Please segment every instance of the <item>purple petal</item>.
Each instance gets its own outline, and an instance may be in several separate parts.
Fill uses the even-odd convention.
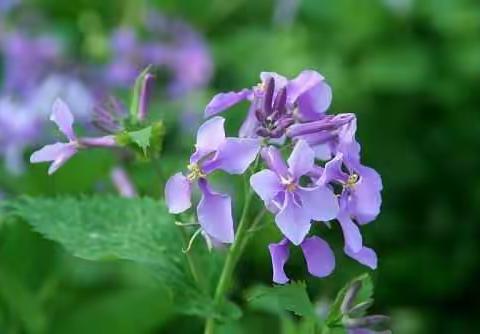
[[[47,145],[36,151],[31,155],[30,160],[31,163],[36,163],[52,161],[56,160],[62,153],[62,152],[66,150],[68,146],[72,145],[68,143],[55,143],[53,144]]]
[[[276,173],[283,178],[287,178],[289,173],[288,168],[280,152],[276,147],[272,146],[268,146],[268,147],[261,150],[261,155],[268,168]]]
[[[217,116],[210,119],[203,123],[199,128],[197,134],[196,145],[196,152],[192,155],[191,160],[192,163],[196,162],[203,157],[208,154],[217,150],[220,145],[225,142],[225,137],[224,126],[225,118]]]
[[[366,167],[362,167],[362,169],[358,171],[361,177],[357,184],[354,185],[351,202],[349,204],[349,208],[351,211],[352,216],[354,216],[358,223],[365,224],[374,220],[379,215],[382,200],[381,195],[382,184],[379,174],[373,169]]]
[[[181,173],[177,173],[171,177],[167,182],[165,188],[165,197],[166,203],[170,213],[177,214],[183,212],[191,207],[191,182]]]
[[[223,243],[232,243],[234,239],[233,219],[232,217],[231,198],[227,195],[213,192],[205,179],[199,179],[199,186],[202,193],[202,197],[197,207],[197,211],[199,223],[205,231],[208,234],[217,240]]]
[[[247,89],[243,89],[242,91],[238,92],[218,93],[220,94],[215,95],[205,108],[205,117],[210,117],[217,114],[222,112],[247,98],[251,92]]]
[[[305,121],[309,121],[316,120],[322,117],[330,106],[332,99],[332,91],[330,87],[324,80],[317,85],[311,88],[311,89],[300,96],[297,101],[298,108],[298,112],[301,119]]]
[[[61,99],[57,99],[54,103],[52,109],[52,113],[50,117],[50,120],[56,123],[62,133],[64,133],[69,140],[71,141],[75,140],[75,136],[72,125],[73,127],[74,118],[68,106]]]
[[[273,78],[275,87],[274,96],[281,89],[287,86],[288,82],[288,81],[285,77],[274,72],[261,72],[260,76],[262,83],[266,84],[271,78]]]
[[[300,96],[311,89],[316,86],[324,80],[324,77],[317,72],[312,70],[304,70],[294,79],[289,82],[287,87],[288,95],[288,99],[290,104],[294,104],[299,96]]]
[[[256,116],[255,115],[254,109],[254,105],[252,104],[243,123],[242,124],[239,131],[239,136],[243,138],[248,137],[257,137],[256,132],[257,127],[258,129],[259,123]]]
[[[30,163],[37,163],[42,162],[53,161],[48,170],[48,174],[51,175],[70,159],[77,151],[77,149],[74,144],[70,143],[54,143],[56,144],[47,145],[32,154],[30,158]]]
[[[314,164],[314,152],[307,143],[303,140],[299,140],[296,144],[288,160],[289,170],[291,175],[296,179],[300,178],[303,175],[307,174],[313,168]]]
[[[355,253],[362,249],[362,236],[360,232],[359,228],[351,219],[348,214],[345,210],[341,210],[337,218],[341,226],[343,234],[346,248],[348,247]]]
[[[280,284],[284,284],[288,282],[289,278],[285,275],[284,266],[287,261],[289,257],[289,243],[287,239],[284,239],[278,243],[272,243],[268,246],[270,253],[272,262],[273,276],[273,282]]]
[[[310,228],[310,217],[306,211],[294,200],[292,193],[286,191],[284,203],[282,208],[275,218],[276,223],[283,234],[286,237],[295,245],[299,245],[308,233]]]
[[[367,247],[363,247],[357,252],[353,252],[349,247],[345,247],[344,250],[345,254],[354,259],[360,263],[372,269],[376,269],[377,267],[377,261],[378,263],[376,252],[372,249]]]
[[[248,138],[227,138],[218,149],[218,154],[212,162],[213,169],[220,169],[231,174],[243,174],[255,159],[257,156],[260,149],[260,140]],[[208,165],[204,165],[204,169],[207,174],[213,170]]]
[[[333,181],[344,182],[348,179],[348,175],[342,171],[343,157],[342,153],[338,153],[333,159],[326,163],[323,174],[318,181],[317,184],[321,185],[325,185]]]
[[[277,174],[272,171],[268,169],[266,169],[252,175],[250,179],[250,184],[253,189],[262,200],[266,202],[272,201],[278,193],[284,189]]]
[[[325,186],[322,186],[314,188],[300,188],[297,192],[301,199],[303,208],[310,216],[313,220],[322,221],[328,221],[336,218],[338,214],[339,210],[338,200],[336,196],[331,189]]]
[[[335,267],[335,260],[334,253],[326,241],[316,236],[312,236],[314,237],[307,238],[302,242],[301,246],[305,259],[307,263],[307,267],[310,274],[319,277],[325,277],[331,274]]]

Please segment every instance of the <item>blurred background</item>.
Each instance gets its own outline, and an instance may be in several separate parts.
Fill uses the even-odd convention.
[[[364,163],[378,170],[384,181],[383,210],[377,221],[363,228],[367,242],[379,255],[379,269],[372,274],[376,283],[375,310],[393,317],[393,333],[473,333],[478,332],[480,261],[480,177],[480,3],[476,0],[385,0],[367,1],[345,0],[208,1],[142,0],[0,0],[0,198],[11,198],[22,194],[52,196],[60,194],[116,193],[114,171],[120,165],[129,173],[139,193],[161,198],[165,178],[185,165],[204,106],[216,92],[235,90],[256,85],[260,71],[274,71],[292,77],[304,69],[315,69],[324,75],[334,91],[330,113],[355,112],[358,118],[358,138],[362,144]],[[21,222],[0,223],[0,333],[201,333],[202,319],[181,317],[172,313],[172,306],[150,275],[129,262],[94,263],[71,257],[58,245],[42,238]],[[113,94],[126,104],[132,81],[146,65],[154,64],[158,72],[151,103],[152,117],[163,119],[168,127],[162,155],[153,165],[103,151],[90,151],[79,154],[53,176],[47,176],[45,165],[28,166],[28,155],[57,136],[48,118],[52,101],[59,95],[69,103],[83,132],[94,133],[113,131],[103,119],[104,105]],[[272,224],[256,236],[240,265],[233,298],[242,304],[242,291],[271,280],[270,258],[265,245],[280,238]],[[342,241],[337,230],[326,236],[337,251],[337,271],[326,280],[308,279],[311,295],[319,304],[330,299],[347,280],[366,269],[341,255]],[[225,333],[280,331],[278,319],[264,310],[247,309],[241,324],[224,327]],[[288,268],[298,280],[306,277],[302,256],[294,256]],[[235,129],[245,115],[245,105],[233,110],[229,129]]]

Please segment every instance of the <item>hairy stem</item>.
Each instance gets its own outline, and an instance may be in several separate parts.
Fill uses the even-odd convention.
[[[250,225],[248,219],[247,220],[253,195],[253,191],[248,185],[248,181],[246,181],[245,188],[245,200],[239,224],[237,228],[235,239],[228,253],[214,296],[214,305],[219,307],[223,300],[223,299],[228,290],[234,269],[245,247],[245,242],[248,236]],[[215,325],[215,319],[211,317],[207,319],[204,334],[214,334]],[[258,159],[254,164],[253,171],[255,171],[258,164]]]

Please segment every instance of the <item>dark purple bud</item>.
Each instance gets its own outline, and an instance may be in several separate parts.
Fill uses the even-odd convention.
[[[277,95],[274,102],[273,108],[275,112],[275,115],[274,120],[278,119],[286,113],[286,106],[287,96],[286,87],[283,87],[277,94]]]
[[[270,78],[268,81],[265,89],[264,102],[263,108],[266,114],[267,115],[271,115],[273,110],[272,109],[273,96],[275,87],[275,82],[273,78]]]
[[[283,128],[275,128],[275,129],[271,131],[269,137],[272,138],[279,138],[283,136],[285,132],[285,129]]]
[[[257,119],[260,123],[264,123],[266,119],[266,114],[263,109],[259,108],[256,108],[255,111],[255,115]]]
[[[256,134],[259,136],[264,137],[270,137],[271,133],[266,129],[262,127],[260,127],[256,130]]]
[[[281,119],[276,123],[276,127],[279,128],[285,129],[289,127],[295,123],[295,121],[293,118],[289,117],[285,117]]]
[[[344,125],[352,121],[356,117],[352,114],[341,114],[334,116],[326,116],[319,120],[311,122],[306,123],[302,123],[296,124],[290,128],[287,134],[290,137],[300,136],[315,133],[322,131],[330,130],[334,130],[339,128]]]
[[[302,139],[306,141],[309,145],[313,146],[327,143],[337,139],[337,132],[335,131],[330,132],[328,131],[322,131],[324,132],[314,133],[312,134],[295,137],[295,139]],[[288,136],[288,131],[290,128],[286,131]]]

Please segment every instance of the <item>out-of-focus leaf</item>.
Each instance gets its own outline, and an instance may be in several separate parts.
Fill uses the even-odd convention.
[[[45,313],[35,295],[24,285],[4,270],[0,270],[0,298],[13,313],[14,317],[18,317],[23,326],[28,333],[44,333],[47,325]]]
[[[101,334],[105,333],[126,334],[149,333],[154,329],[162,325],[172,315],[172,301],[166,289],[128,289],[114,292],[86,302],[72,312],[62,317],[61,321],[55,324],[52,333],[57,334],[69,333],[70,334]]]
[[[294,312],[297,315],[307,317],[315,317],[315,309],[307,293],[305,282],[292,282],[292,283],[285,285],[270,287],[261,287],[253,291],[247,296],[247,300],[251,303],[267,303],[273,305],[277,304],[282,309]]]

